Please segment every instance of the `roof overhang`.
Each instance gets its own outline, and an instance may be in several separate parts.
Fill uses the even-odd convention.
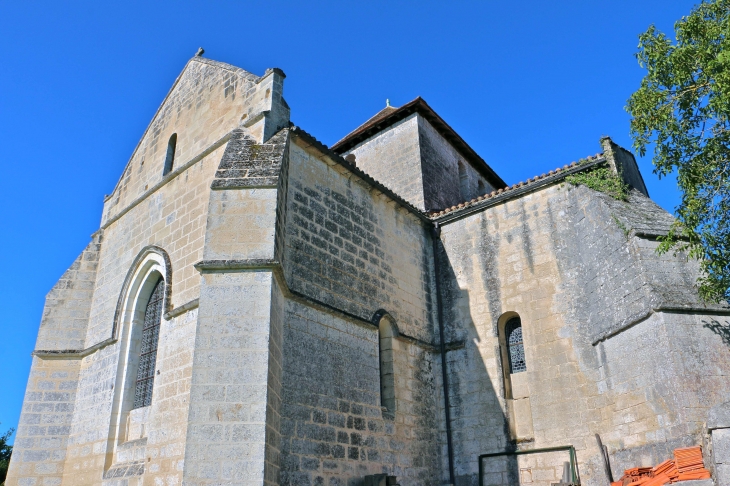
[[[337,154],[343,154],[366,140],[416,112],[429,122],[464,158],[468,162],[477,170],[497,189],[505,188],[507,184],[494,171],[422,98],[418,98],[382,116],[375,116],[329,148]]]

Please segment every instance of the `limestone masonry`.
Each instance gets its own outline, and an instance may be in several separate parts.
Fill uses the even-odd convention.
[[[694,286],[699,265],[680,254],[656,254],[657,240],[674,219],[650,200],[633,155],[604,137],[601,153],[509,187],[420,97],[399,108],[388,106],[329,149],[292,122],[283,94],[284,72],[270,68],[262,77],[196,55],[187,64],[147,128],[112,193],[105,197],[101,225],[89,244],[47,296],[6,485],[14,486],[269,485],[320,486],[398,485],[550,485],[561,481],[604,486],[627,468],[660,464],[678,447],[700,446],[714,479],[702,484],[730,486],[730,308],[701,302]],[[565,181],[566,175],[607,167],[631,187],[628,202]]]

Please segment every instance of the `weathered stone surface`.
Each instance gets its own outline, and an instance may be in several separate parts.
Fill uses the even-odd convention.
[[[237,129],[232,132],[211,187],[215,189],[228,188],[232,189],[246,187],[273,187],[277,186],[282,161],[288,139],[288,129],[283,129],[263,144],[259,144],[242,129]]]
[[[707,420],[707,428],[710,430],[724,428],[730,428],[730,401],[713,406],[710,410]]]
[[[373,177],[387,186],[419,209],[430,211],[440,210],[489,192],[495,188],[421,115],[415,113],[352,148],[346,153],[354,155],[357,166]]]
[[[656,255],[657,236],[666,233],[673,219],[649,199],[632,155],[605,139],[606,154],[569,169],[574,172],[607,165],[634,187],[626,203],[587,188],[565,185],[563,169],[508,188],[436,114],[416,110],[386,124],[389,108],[375,121],[383,125],[350,141],[347,162],[289,122],[289,109],[282,96],[284,73],[275,68],[258,77],[232,66],[197,57],[189,61],[142,138],[113,193],[105,201],[100,231],[47,297],[7,485],[124,486],[147,484],[359,486],[366,476],[393,475],[402,486],[450,484],[465,486],[478,485],[479,454],[574,445],[583,485],[605,485],[603,464],[594,433],[607,445],[615,478],[626,468],[658,464],[679,447],[706,443],[720,485],[729,471],[727,400],[730,396],[730,310],[700,302],[694,284],[699,267],[682,255]],[[482,461],[485,484],[559,483],[568,451],[530,455],[492,457]],[[165,317],[160,321],[151,405],[132,408],[146,308],[152,286],[160,278],[166,279]],[[521,341],[507,342],[507,321],[520,316]],[[162,174],[171,135],[177,139],[171,171]],[[526,371],[508,362],[522,345]],[[439,216],[424,212],[459,205]],[[460,204],[479,195],[478,203]]]
[[[46,297],[46,301],[36,344],[35,350],[64,351],[71,351],[84,349],[92,297],[97,273],[99,253],[101,248],[101,234],[97,233],[87,247],[60,279]]]

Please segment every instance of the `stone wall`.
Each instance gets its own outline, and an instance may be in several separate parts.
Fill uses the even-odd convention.
[[[441,462],[438,431],[440,422],[435,375],[440,370],[434,343],[435,318],[431,294],[433,274],[429,260],[430,240],[422,222],[343,167],[323,157],[313,149],[304,149],[295,138],[291,145],[287,173],[287,225],[283,230],[286,240],[282,263],[289,295],[285,309],[281,465],[281,484],[347,484],[368,474],[386,472],[397,475],[401,484],[438,484]],[[392,341],[396,408],[394,416],[381,406],[378,322],[372,319],[380,308],[390,313],[401,335]]]
[[[416,207],[424,209],[425,205],[423,179],[419,141],[419,114],[413,114],[365,141],[346,153],[356,155],[356,163],[359,168],[395,192]]]
[[[416,344],[395,339],[393,343],[396,402],[396,412],[392,417],[381,407],[377,328],[291,301],[286,304],[284,335],[284,381],[283,385],[281,483],[287,485],[318,484],[332,486],[356,484],[367,474],[386,473],[397,476],[401,485],[440,485],[440,464],[437,430],[439,419],[436,403],[437,393],[433,376],[439,369],[434,363],[438,355]]]
[[[192,58],[178,78],[153,118],[132,155],[115,189],[105,202],[102,220],[102,226],[123,211],[163,179],[163,168],[170,136],[177,132],[177,142],[174,161],[173,172],[186,165],[217,142],[238,125],[256,93],[258,77],[239,68],[202,58]]]
[[[289,157],[286,242],[283,263],[287,283],[291,291],[368,322],[379,309],[386,309],[396,320],[402,333],[430,342],[432,338],[433,320],[429,286],[431,271],[428,261],[430,246],[427,233],[421,221],[386,196],[373,193],[372,188],[342,166],[326,163],[293,142]]]
[[[34,356],[15,439],[12,459],[5,484],[9,486],[42,485],[60,485],[64,473],[69,433],[71,428],[78,385],[79,360],[44,360]]]
[[[87,348],[114,338],[115,314],[125,278],[141,249],[153,244],[167,251],[170,259],[172,292],[166,310],[178,308],[194,309],[199,295],[200,275],[193,265],[202,259],[210,188],[231,131],[238,126],[248,98],[257,88],[257,77],[231,66],[197,58],[190,61],[143,136],[114,192],[106,201],[99,234],[104,243],[98,253],[98,266],[83,345]],[[69,434],[63,477],[64,485],[100,484],[105,470],[108,474],[105,484],[114,485],[136,480],[143,471],[151,477],[167,482],[181,481],[188,417],[190,380],[193,358],[193,340],[197,311],[187,314],[182,310],[176,318],[162,321],[157,363],[159,373],[144,437],[126,453],[111,442],[113,423],[112,413],[121,349],[119,341],[73,361],[78,371],[72,419],[64,431]],[[168,137],[177,132],[177,147],[173,171],[163,178],[163,167]],[[60,340],[55,343],[43,343],[50,349],[67,348]],[[65,305],[52,313],[71,312],[70,305]],[[142,458],[144,466],[125,467]],[[24,453],[19,447],[17,458]],[[8,480],[15,481],[14,472]]]
[[[93,291],[96,279],[98,258],[101,245],[101,234],[96,234],[92,241],[59,280],[47,295],[35,349],[59,351],[68,350],[80,350],[84,348]]]
[[[480,173],[440,134],[433,127],[429,122],[422,117],[418,117],[418,134],[420,149],[423,178],[425,209],[430,210],[441,210],[495,190]]]
[[[611,418],[609,423],[602,424],[605,431],[601,437],[610,447],[614,474],[617,478],[624,469],[638,465],[652,465],[672,456],[674,448],[701,445],[708,413],[714,405],[724,402],[730,394],[730,353],[727,345],[712,328],[712,323],[726,321],[727,317],[660,312],[599,344],[596,348],[599,358],[601,381],[597,384],[604,398],[604,412]]]
[[[440,210],[495,190],[480,173],[424,118],[416,112],[366,140],[347,152],[356,156],[356,163],[359,168],[421,210]]]
[[[602,484],[604,474],[593,435],[598,432],[608,445],[615,472],[632,466],[656,464],[668,458],[672,447],[702,443],[700,422],[711,406],[727,396],[728,351],[720,336],[701,323],[712,317],[712,310],[694,309],[691,314],[666,313],[654,307],[665,300],[660,293],[671,285],[670,301],[690,295],[696,267],[677,257],[655,255],[653,243],[631,226],[648,225],[660,230],[666,220],[654,212],[655,205],[636,192],[627,203],[620,203],[587,188],[555,185],[504,202],[444,227],[442,238],[447,259],[441,272],[450,272],[451,280],[444,293],[450,340],[466,338],[466,349],[449,353],[449,371],[453,381],[455,442],[469,448],[457,456],[457,475],[465,485],[475,481],[476,455],[511,447],[529,448],[572,444],[577,448],[583,484]],[[527,366],[526,377],[530,409],[519,411],[507,396],[498,336],[500,317],[511,311],[521,316]],[[533,432],[514,435],[514,426]]]

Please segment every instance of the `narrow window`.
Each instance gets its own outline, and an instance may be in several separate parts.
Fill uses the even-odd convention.
[[[521,321],[519,317],[513,317],[505,324],[505,332],[507,344],[507,348],[510,367],[510,373],[513,374],[526,371],[526,367],[525,356],[522,333]]]
[[[380,369],[380,378],[381,406],[385,408],[388,413],[394,414],[396,409],[394,370],[394,360],[393,339],[394,333],[393,326],[388,317],[384,317],[380,320],[379,329],[379,347]]]
[[[176,146],[177,134],[173,133],[170,138],[168,144],[165,162],[163,173],[163,177],[172,171],[174,162]]]
[[[145,310],[140,350],[140,354],[135,389],[133,409],[145,407],[151,404],[156,364],[156,359],[164,296],[164,279],[159,279],[150,297]]]
[[[459,188],[460,192],[461,200],[464,201],[471,199],[471,195],[469,189],[469,181],[465,166],[462,162],[458,162]]]
[[[485,186],[484,182],[480,179],[477,183],[478,195],[482,195],[485,194]]]

